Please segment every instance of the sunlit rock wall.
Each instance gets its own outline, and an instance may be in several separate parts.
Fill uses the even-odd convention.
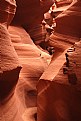
[[[50,56],[44,52],[43,52],[39,49],[37,47],[33,42],[30,37],[22,27],[18,27],[10,26],[8,30],[9,30],[10,36],[13,43],[15,49],[18,55],[20,62],[22,65],[22,69],[20,73],[19,81],[16,87],[16,94],[17,98],[19,101],[20,102],[18,106],[19,111],[21,115],[22,117],[23,115],[23,120],[29,120],[31,119],[33,121],[34,119],[34,114],[37,113],[37,91],[36,86],[38,82],[38,81],[42,74],[48,66],[48,61],[46,60],[50,60]]]
[[[47,79],[44,74],[43,76],[40,80],[39,82],[40,82],[38,86],[38,121],[51,121],[55,120],[62,121],[72,121],[72,120],[76,121],[80,121],[81,119],[81,107],[80,103],[81,99],[81,77],[80,73],[81,69],[81,51],[80,53],[81,47],[81,41],[76,43],[75,43],[74,47],[69,48],[66,52],[67,52],[69,61],[69,65],[67,68],[67,59],[65,59],[64,60],[63,55],[59,57],[60,60],[58,61],[65,61],[63,65],[60,69],[57,74],[54,78],[55,79],[51,79],[51,76],[50,79],[52,80]],[[54,66],[55,68],[55,63],[53,61],[52,66]],[[58,66],[56,67],[58,68],[60,67]],[[50,72],[50,67],[49,70]],[[60,63],[59,65],[61,65]]]
[[[62,52],[59,57],[58,56],[56,60],[53,60],[47,69],[43,74],[40,79],[37,87],[38,91],[38,100],[37,98],[38,104],[38,121],[73,121],[80,121],[81,119],[81,108],[80,104],[81,98],[80,94],[81,92],[80,87],[81,79],[80,73],[81,67],[80,62],[81,58],[80,54],[81,54],[80,50],[81,48],[81,43],[76,44],[75,43],[79,41],[80,41],[81,34],[80,36],[81,28],[81,24],[80,19],[81,21],[81,14],[80,16],[81,9],[80,7],[81,1],[79,0],[76,1],[74,0],[67,10],[66,10],[58,16],[56,17],[57,27],[56,26],[54,35],[51,35],[51,37],[50,41],[51,45],[55,47],[56,51],[56,52],[61,51],[63,51]],[[72,50],[72,48],[68,50],[68,54],[70,54],[68,58],[69,58],[69,65],[68,69],[65,62],[67,61],[65,54],[67,52],[67,48],[71,47],[72,46],[72,44],[75,49]],[[64,73],[64,72],[64,67],[66,71],[66,73]],[[66,69],[65,67],[66,65]]]

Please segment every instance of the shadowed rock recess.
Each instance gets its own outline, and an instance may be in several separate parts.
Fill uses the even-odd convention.
[[[31,28],[31,26],[35,24],[36,25],[42,22],[43,18],[43,14],[48,11],[50,7],[54,2],[54,0],[41,0],[43,1],[39,0],[31,0],[33,1],[29,0],[16,0],[17,8],[17,10],[15,16],[13,20],[13,23],[17,25],[24,25]]]

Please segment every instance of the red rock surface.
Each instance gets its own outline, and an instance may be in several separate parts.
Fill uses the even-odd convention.
[[[25,30],[21,27],[10,26],[8,30],[15,49],[18,55],[20,62],[22,65],[22,69],[20,74],[18,83],[16,87],[14,95],[10,98],[7,96],[9,100],[6,99],[4,103],[0,101],[0,115],[1,121],[5,121],[3,120],[10,121],[33,121],[35,120],[34,115],[37,111],[37,105],[38,107],[38,121],[51,121],[55,120],[62,121],[75,121],[79,121],[81,120],[80,115],[81,114],[80,109],[81,111],[80,100],[80,88],[80,67],[79,69],[74,67],[74,71],[76,68],[76,74],[79,80],[79,82],[77,86],[75,85],[71,85],[71,80],[69,84],[68,79],[71,78],[63,74],[63,68],[61,68],[63,65],[65,61],[65,53],[67,48],[72,46],[76,42],[80,40],[80,8],[80,4],[81,4],[80,0],[76,1],[78,2],[75,1],[69,6],[67,10],[66,10],[56,18],[57,26],[54,35],[52,34],[50,38],[49,44],[55,47],[55,53],[49,66],[48,65],[48,64],[50,60],[50,56],[35,46],[30,37]],[[18,8],[17,11],[16,15],[14,19],[14,24],[18,25],[23,25],[27,27],[27,24],[31,29],[31,26],[38,24],[40,24],[42,19],[43,19],[43,13],[47,11],[54,1],[52,0],[48,1],[44,1],[43,0],[44,4],[40,4],[39,1],[35,0],[37,1],[17,1]],[[80,42],[77,48],[77,46],[76,45],[77,50],[75,51],[75,55],[69,57],[73,64],[73,57],[76,61],[80,66],[80,59],[79,61],[80,53],[78,48],[80,48]],[[11,53],[12,48],[11,50],[7,53]],[[37,95],[37,90],[38,88],[38,98]],[[50,2],[49,6],[46,5]],[[13,51],[12,54],[8,54],[13,56]],[[79,26],[76,26],[78,22]],[[13,75],[13,81],[15,76]],[[28,4],[28,10],[27,8],[26,4],[27,6]],[[0,92],[5,92],[1,90]],[[24,4],[24,8],[23,10],[23,6]],[[76,19],[76,21],[73,20]],[[9,84],[11,84],[10,81]],[[38,7],[38,12],[37,10]],[[8,61],[11,62],[13,61]],[[11,66],[13,65],[12,63]],[[37,89],[36,88],[37,85]]]
[[[61,34],[68,35],[76,37],[81,37],[80,33],[81,31],[81,24],[80,20],[81,18],[80,14],[81,10],[81,6],[79,5],[81,5],[81,1],[77,0],[79,1],[74,0],[69,7],[56,18],[57,26],[55,30],[57,32]]]
[[[62,66],[65,61],[65,54],[68,48],[75,44],[76,42],[80,41],[80,36],[81,28],[80,30],[81,21],[80,23],[81,17],[80,13],[81,11],[80,7],[81,1],[79,0],[77,1],[73,1],[73,3],[63,12],[56,17],[57,27],[56,26],[54,35],[51,35],[49,43],[53,46],[55,47],[55,53],[59,54],[61,56],[57,57],[59,56],[55,54],[54,53],[52,61],[41,77],[39,81],[37,89],[38,89],[38,99],[37,97],[38,105],[38,121],[51,121],[55,120],[62,121],[70,121],[74,120],[74,121],[78,120],[79,121],[81,120],[81,115],[80,117],[81,112],[80,99],[81,101],[80,90],[80,86],[79,84],[81,76],[80,75],[80,65],[77,67],[75,66],[76,64],[74,63],[80,63],[79,60],[81,59],[80,56],[80,50],[79,52],[80,47],[80,43],[76,46],[74,47],[77,48],[73,55],[70,56],[70,61],[72,65],[71,64],[73,70],[69,72],[68,73],[68,77],[67,74],[63,74],[63,70]],[[78,81],[75,83],[76,79]],[[78,71],[77,69],[78,68]],[[58,71],[59,70],[61,71]]]
[[[17,8],[15,16],[12,22],[12,24],[17,25],[24,27],[26,31],[27,31],[34,42],[36,41],[36,44],[42,41],[44,41],[43,35],[42,37],[41,34],[44,34],[42,30],[41,24],[43,19],[44,19],[44,13],[48,11],[51,6],[54,2],[54,0],[41,0],[43,1],[39,0],[33,0],[35,1],[26,0],[28,1],[22,0],[16,0],[17,4]]]
[[[79,1],[74,0],[70,5],[66,7],[62,13],[58,15],[55,19],[57,25],[55,29],[54,35],[51,35],[49,43],[49,45],[54,46],[57,53],[59,53],[59,51],[62,52],[67,48],[71,46],[71,44],[73,44],[77,41],[79,41],[81,28],[80,26],[81,26],[80,18],[81,19],[80,13],[81,9],[80,6],[81,2],[78,0]]]
[[[12,41],[15,49],[19,57],[20,63],[21,63],[23,68],[20,74],[18,85],[17,82],[18,78],[17,72],[12,72],[13,74],[8,75],[8,68],[10,71],[10,67],[13,68],[13,66],[16,66],[16,57],[14,60],[13,57],[14,52],[12,52],[13,48],[11,50],[10,48],[11,44],[7,47],[9,58],[8,57],[9,68],[8,65],[4,66],[6,68],[8,79],[5,75],[4,78],[3,79],[6,81],[3,85],[2,77],[1,75],[1,79],[2,83],[1,84],[0,92],[2,93],[3,92],[8,91],[8,87],[10,88],[9,92],[10,92],[10,96],[8,92],[5,98],[5,102],[0,102],[0,116],[1,120],[12,121],[17,121],[25,120],[24,116],[22,117],[23,114],[26,109],[27,111],[25,112],[29,112],[31,107],[33,107],[33,109],[36,109],[37,105],[37,94],[36,85],[38,80],[48,65],[47,59],[50,59],[50,56],[44,52],[43,52],[36,47],[30,38],[28,34],[26,34],[25,30],[19,27],[11,27],[9,30],[11,38],[10,43],[12,39]],[[17,5],[20,5],[17,7],[19,11],[19,14],[17,10],[17,17],[18,17],[16,21],[17,23],[18,21],[19,25],[26,24],[30,24],[33,22],[37,25],[37,20],[39,24],[43,18],[43,13],[48,10],[50,6],[53,2],[52,0],[48,3],[52,2],[51,3],[51,4],[47,6],[47,8],[44,7],[46,6],[40,6],[39,2],[37,1],[27,2],[29,1],[19,1]],[[10,23],[11,19],[11,18],[8,18],[10,16],[8,15],[6,20],[5,19],[4,19],[7,25]],[[6,7],[4,10],[4,13],[2,14],[3,18],[0,19],[2,20],[6,15]],[[11,97],[10,97],[12,93],[10,91],[14,88],[12,87],[14,87],[15,91],[13,90],[14,95]],[[4,47],[3,45],[3,40],[1,44],[2,45],[2,49],[5,48],[4,49],[2,52],[5,50],[6,43]],[[34,114],[31,113],[32,117],[31,120],[34,120]],[[6,79],[13,81],[9,82],[9,85],[7,83]],[[34,10],[32,10],[30,9],[31,5],[34,5],[32,9]],[[7,89],[5,89],[5,91],[2,90],[7,86],[7,84],[8,86]],[[26,14],[29,15],[29,20],[26,16]],[[4,23],[4,21],[0,21],[3,25]],[[29,121],[30,120],[30,116],[27,120]],[[6,57],[4,55],[3,58],[5,57],[5,60],[6,60]],[[40,14],[39,18],[38,17],[38,14]],[[23,4],[25,5],[24,7],[22,6]],[[46,8],[44,10],[41,8]],[[27,13],[29,14],[25,13],[25,9]],[[33,17],[34,14],[34,18],[35,19],[32,19]],[[28,8],[27,10],[27,6],[28,3]],[[45,4],[47,4],[46,3],[44,0]],[[16,75],[17,77],[15,80]],[[8,9],[11,10],[11,8]],[[29,8],[29,11],[28,13],[28,10]],[[35,18],[38,18],[39,19],[36,19]],[[8,21],[7,21],[8,19],[10,20]],[[35,20],[36,20],[35,23],[34,21]],[[6,40],[6,38],[3,39]],[[11,51],[12,53],[12,54],[10,53]],[[3,54],[6,55],[6,54],[7,53]],[[3,62],[7,62],[5,61],[3,61]],[[13,86],[16,86],[16,89],[15,87]],[[27,3],[27,4],[26,4],[23,3]],[[37,10],[38,7],[38,12]],[[41,14],[40,12],[41,9]],[[10,12],[9,10],[8,12]],[[22,11],[22,15],[21,13]],[[24,15],[23,13],[24,11]],[[31,16],[30,14],[31,12]],[[32,21],[30,20],[34,20]],[[12,60],[11,58],[12,56]],[[13,83],[15,82],[15,84]],[[2,109],[2,113],[1,111]],[[10,4],[10,1],[9,2]],[[33,3],[35,4],[32,4]],[[19,22],[20,20],[20,23]],[[7,38],[7,35],[6,36]],[[2,41],[2,38],[1,39]],[[15,81],[16,80],[16,83]],[[6,86],[5,85],[6,83]],[[16,85],[17,84],[17,87]],[[3,95],[4,97],[4,94]],[[36,114],[36,111],[35,112]]]
[[[31,27],[29,26],[40,24],[43,19],[43,14],[48,11],[50,7],[54,2],[54,0],[43,0],[41,3],[40,0],[32,0],[34,1],[26,0],[27,1],[23,0],[16,0],[17,6],[17,10],[13,21],[16,25],[17,24],[28,26]]]
[[[0,23],[1,23],[7,26],[10,24],[15,14],[16,10],[16,1],[14,0],[10,1],[12,0],[4,0],[0,1]]]
[[[44,73],[40,80],[40,84],[38,86],[38,92],[39,90],[38,97],[38,121],[44,120],[49,121],[56,120],[61,121],[65,120],[66,121],[70,121],[74,120],[74,121],[78,120],[79,121],[81,120],[81,108],[80,104],[81,98],[80,94],[81,90],[81,86],[80,85],[81,81],[80,70],[81,72],[80,58],[81,60],[80,56],[81,42],[77,42],[74,47],[75,49],[70,48],[67,50],[69,57],[69,67],[67,67],[67,71],[64,75],[63,71],[63,67],[64,68],[66,67],[66,63],[63,62],[63,60],[64,62],[63,55],[59,57],[60,61],[64,63],[65,64],[59,69],[61,70],[57,71],[59,73],[55,75],[53,73],[54,78],[53,79],[49,77],[50,78],[43,78],[45,77]],[[55,67],[55,62],[54,63],[53,61],[52,66]],[[62,64],[60,63],[57,68]],[[57,62],[58,60],[57,58]]]
[[[34,119],[34,113],[38,112],[36,111],[37,103],[37,91],[36,86],[40,77],[44,71],[48,66],[48,61],[50,60],[50,56],[44,52],[37,48],[37,47],[32,41],[30,37],[22,27],[15,27],[11,26],[10,28],[9,26],[9,31],[11,38],[12,41],[15,49],[19,57],[20,62],[22,65],[22,69],[20,75],[19,81],[16,88],[16,94],[15,92],[18,101],[20,102],[18,106],[19,111],[21,115],[22,115],[24,119],[22,120],[31,120],[33,121]],[[32,111],[33,109],[33,113]],[[29,117],[28,115],[29,113]]]
[[[3,84],[1,82],[0,92],[3,94],[0,94],[0,98],[2,95],[4,98],[4,92],[9,90],[9,92],[6,97],[5,100],[5,102],[0,102],[0,116],[1,120],[5,119],[6,121],[15,121],[20,120],[18,121],[25,120],[27,119],[28,121],[31,120],[33,121],[34,119],[34,113],[37,113],[36,109],[37,105],[37,93],[36,86],[38,82],[38,80],[46,68],[47,68],[48,64],[47,60],[50,60],[50,56],[36,47],[32,41],[30,37],[23,28],[19,27],[12,27],[12,26],[8,28],[9,32],[8,34],[6,27],[1,27],[6,29],[0,29],[4,36],[1,35],[2,38],[0,40],[1,40],[1,44],[0,44],[2,49],[1,52],[1,59],[4,59],[1,62],[2,67],[3,67],[3,63],[4,61],[4,66],[3,70],[0,70],[0,72],[5,71],[6,71],[6,74],[4,74],[4,80],[8,79],[7,83],[6,81],[6,87],[8,84],[8,88],[5,87],[5,84],[1,85]],[[22,69],[19,78],[19,80],[18,85],[17,82],[18,77],[17,79],[16,79],[15,79],[17,75],[17,69],[16,71],[14,70],[8,73],[8,71],[13,69],[17,67],[18,63],[17,56],[18,53],[19,60],[22,66]],[[15,94],[13,88],[16,85],[17,84],[17,85],[15,91]],[[11,45],[11,40],[12,40],[14,47]],[[5,91],[2,90],[5,88]],[[3,46],[4,44],[5,42],[5,46]],[[7,112],[7,108],[9,108],[8,110]],[[27,114],[27,118],[26,116],[25,114]],[[12,97],[13,92],[14,94]],[[15,55],[15,56],[12,55],[16,54]],[[2,78],[1,77],[0,82]],[[9,35],[10,32],[10,37]],[[11,92],[12,89],[12,94]],[[1,112],[2,109],[2,114]],[[28,116],[29,113],[29,118]],[[6,35],[5,33],[6,31]],[[16,52],[14,51],[16,50]],[[17,54],[15,53],[17,52]],[[16,82],[14,81],[16,80]],[[33,113],[32,111],[33,109]],[[32,115],[32,119],[31,117]],[[15,47],[15,50],[14,49]],[[5,51],[7,52],[4,52]],[[7,76],[9,77],[6,77]],[[4,117],[5,115],[5,118]]]
[[[16,98],[14,94],[15,87],[18,81],[19,75],[19,74],[21,67],[19,63],[18,57],[12,44],[8,31],[5,26],[4,27],[1,23],[0,26],[0,52],[1,50],[0,57],[0,120],[2,121],[6,120],[7,121],[13,121],[11,120],[15,121],[19,120],[22,121],[22,119],[20,115],[19,114],[17,106]]]

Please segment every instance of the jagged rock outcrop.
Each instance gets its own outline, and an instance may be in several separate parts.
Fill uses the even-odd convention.
[[[81,79],[80,72],[81,69],[80,64],[80,59],[81,61],[80,53],[80,49],[81,43],[80,43],[77,45],[75,45],[75,49],[72,50],[72,48],[68,50],[68,52],[73,53],[75,53],[67,57],[69,58],[69,62],[67,58],[67,64],[66,69],[65,66],[65,54],[67,51],[67,48],[71,47],[73,45],[77,42],[80,41],[81,23],[81,18],[80,14],[81,10],[80,7],[81,1],[79,0],[76,1],[74,0],[72,4],[69,6],[67,10],[66,10],[62,13],[56,18],[57,26],[55,29],[55,34],[53,35],[51,35],[50,44],[55,47],[55,54],[56,52],[61,55],[55,60],[54,57],[48,68],[47,68],[43,74],[40,79],[37,87],[38,91],[38,96],[37,100],[38,108],[38,121],[61,121],[72,121],[72,120],[76,121],[80,121],[81,119],[81,109],[80,102],[81,98],[80,93],[80,77]],[[70,63],[70,67],[68,67],[70,69],[67,69],[68,64],[68,62]],[[56,55],[57,54],[53,55],[56,56]],[[63,73],[68,73],[66,74]],[[64,63],[64,67],[63,65]]]
[[[81,14],[80,16],[81,9],[81,5],[80,7],[81,1],[79,0],[74,0],[70,5],[65,8],[67,9],[63,9],[65,10],[55,18],[56,24],[57,25],[55,29],[54,35],[51,35],[50,39],[49,44],[55,47],[56,51],[59,51],[59,49],[62,50],[62,53],[66,48],[70,47],[70,45],[75,43],[75,41],[78,41],[81,36],[80,31],[81,33],[81,21],[80,23],[81,19]],[[65,49],[63,49],[64,47]]]

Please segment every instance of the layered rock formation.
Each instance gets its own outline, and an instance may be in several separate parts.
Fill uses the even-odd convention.
[[[14,14],[15,9],[16,5],[12,3],[15,3],[15,1],[2,1],[1,8],[1,22],[0,20],[1,25],[0,30],[1,28],[0,36],[1,34],[1,55],[2,53],[1,58],[4,61],[1,61],[1,68],[0,73],[1,71],[0,78],[1,82],[0,91],[0,117],[1,121],[3,120],[10,121],[15,121],[20,120],[18,121],[25,120],[35,120],[36,116],[34,118],[34,112],[36,115],[37,111],[36,109],[37,105],[37,94],[36,85],[38,80],[48,65],[47,58],[50,59],[50,56],[44,52],[43,52],[36,47],[28,35],[23,28],[19,27],[13,27],[9,28],[10,35],[7,30],[5,27],[9,25],[12,19],[12,17]],[[18,66],[18,68],[15,66],[17,66],[16,62],[18,57],[15,57],[18,54],[20,62],[22,65],[22,71],[21,71],[19,80],[18,85],[17,83],[21,67]],[[22,2],[21,0],[21,4],[19,0],[19,4],[21,5],[21,12],[18,7],[18,9],[21,13],[22,9]],[[38,7],[39,3],[37,0],[34,4],[35,5]],[[31,112],[28,118],[28,115],[24,117],[24,116],[26,112],[27,115],[30,111]],[[39,20],[39,24],[42,18],[43,14],[44,13],[40,13],[42,14]],[[37,9],[34,7],[35,11],[34,9],[35,15]],[[14,47],[12,47],[11,40],[12,40]],[[28,5],[32,5],[30,1]],[[22,19],[23,17],[23,12],[21,17]],[[16,49],[17,54],[16,55],[15,51]],[[29,19],[29,21],[31,20],[33,19]],[[24,23],[23,21],[20,23]],[[8,43],[7,41],[6,39],[8,39]],[[33,112],[32,114],[32,110],[34,110]],[[31,117],[30,115],[32,115],[32,119]],[[11,36],[11,38],[9,37],[9,36]],[[31,13],[33,12],[32,10]],[[18,16],[19,18],[19,13]],[[15,52],[15,56],[14,55]],[[5,87],[5,91],[4,89]],[[23,114],[23,118],[22,116]]]
[[[67,10],[66,10],[56,18],[56,22],[59,24],[57,24],[58,28],[57,26],[56,31],[57,32],[61,34],[68,35],[76,37],[81,37],[80,33],[81,31],[81,24],[80,20],[81,18],[80,13],[81,9],[80,4],[81,6],[81,1],[77,0],[74,0],[70,6],[68,6]],[[64,29],[63,27],[64,25]]]
[[[79,24],[80,24],[79,18],[80,20],[80,6],[79,6],[81,2],[79,0],[76,2],[75,0],[68,8],[68,9],[61,14],[56,18],[57,26],[55,30],[55,34],[54,35],[52,34],[50,38],[49,44],[55,47],[55,53],[53,57],[52,61],[48,67],[50,56],[44,52],[37,48],[31,39],[32,37],[38,39],[38,35],[35,36],[37,30],[38,30],[42,20],[44,12],[46,12],[53,3],[54,2],[53,0],[47,1],[46,0],[39,2],[41,1],[19,1],[17,0],[17,6],[18,6],[16,15],[13,22],[15,25],[19,25],[18,27],[13,27],[14,26],[9,27],[9,33],[7,33],[7,31],[4,26],[1,25],[1,32],[0,35],[4,35],[6,36],[6,40],[3,36],[1,36],[1,41],[2,57],[1,59],[3,59],[4,65],[1,62],[0,78],[1,82],[0,91],[0,115],[1,121],[5,120],[8,121],[23,121],[21,120],[28,121],[33,121],[36,119],[37,109],[37,105],[38,107],[38,121],[54,121],[52,120],[59,121],[70,121],[74,120],[75,121],[79,121],[81,120],[80,113],[81,108],[80,107],[80,91],[78,91],[80,88],[80,61],[76,60],[80,57],[80,43],[74,47],[76,48],[73,55],[69,56],[70,58],[69,63],[71,61],[69,69],[65,64],[63,67],[63,65],[65,61],[65,57],[66,49],[71,46],[74,45],[75,42],[79,41],[80,35],[80,27],[75,24],[78,20]],[[17,82],[18,78],[20,69],[21,67],[15,63],[19,61],[16,59],[19,58],[21,65],[22,63],[22,71],[21,69],[18,85]],[[30,39],[30,37],[22,27],[19,27],[20,25],[24,27],[25,27],[28,32],[33,34]],[[14,47],[13,49],[11,42],[11,41],[12,40]],[[73,22],[74,18],[77,20],[76,22]],[[17,54],[15,53],[14,48],[15,48]],[[37,95],[37,90],[38,88],[38,98]],[[77,16],[76,11],[78,11],[78,15]],[[14,59],[14,52],[16,57]],[[60,54],[62,55],[58,57],[59,53]],[[58,56],[57,60],[54,59]],[[73,21],[71,25],[70,21]],[[5,32],[2,32],[3,28]],[[6,46],[3,46],[4,42]],[[68,50],[72,52],[72,49]],[[6,69],[5,71],[3,70],[2,72],[2,69]],[[5,50],[9,50],[7,51],[5,53]],[[71,67],[73,68],[71,70],[70,67]],[[77,107],[74,105],[77,104]],[[35,32],[34,34],[34,30],[36,30]],[[12,83],[11,81],[10,79],[12,79]],[[8,58],[8,61],[4,61],[7,60]],[[7,44],[8,47],[6,47]],[[2,89],[5,88],[5,90]],[[24,10],[23,8],[24,5]],[[28,10],[27,8],[28,5]],[[5,22],[0,22],[3,23]],[[11,46],[12,48],[10,49]],[[8,62],[7,64],[5,63]],[[71,99],[72,96],[72,101]],[[11,36],[11,40],[10,39]],[[17,56],[18,53],[18,57]],[[37,85],[37,89],[36,88]]]
[[[13,1],[9,0],[4,0],[0,1],[0,23],[1,23],[7,26],[10,24],[15,14],[16,10],[16,1],[14,0]]]
[[[14,1],[8,0],[3,0],[5,1],[0,1],[0,120],[2,121],[6,120],[4,121],[18,121],[16,120],[22,121],[22,118],[19,113],[18,109],[17,105],[18,107],[18,101],[15,99],[17,99],[14,92],[15,92],[15,88],[19,78],[19,74],[21,69],[21,63],[20,65],[19,60],[16,52],[12,44],[10,36],[8,31],[7,28],[11,21],[15,13],[16,7],[15,0]]]
[[[54,35],[51,35],[50,42],[51,45],[55,47],[55,53],[57,53],[61,56],[57,57],[57,55],[55,54],[53,55],[53,59],[51,63],[44,73],[43,74],[40,79],[37,87],[38,91],[38,100],[37,98],[38,104],[38,121],[58,121],[70,121],[74,120],[75,121],[80,121],[81,119],[81,115],[80,117],[81,112],[80,99],[81,101],[80,90],[80,77],[81,79],[80,72],[80,68],[81,70],[80,63],[80,59],[81,61],[80,54],[80,43],[73,48],[73,47],[67,51],[68,48],[72,46],[77,42],[80,41],[80,36],[81,28],[80,30],[81,21],[80,23],[81,17],[80,13],[81,11],[80,7],[81,1],[79,0],[75,1],[73,1],[71,5],[62,13],[56,18],[57,26],[55,29],[55,31]],[[69,58],[69,62],[65,55],[66,51],[67,52],[70,52]],[[67,62],[67,65],[65,64],[63,63]],[[57,58],[55,61],[56,56]],[[69,64],[69,67],[66,66],[68,66]]]
[[[36,44],[41,43],[43,40],[44,42],[45,37],[43,36],[45,36],[45,32],[44,32],[42,27],[41,24],[44,17],[44,13],[48,11],[51,6],[54,2],[54,0],[49,0],[51,1],[47,0],[41,0],[43,1],[39,0],[36,0],[32,1],[26,0],[28,1],[23,0],[19,1],[21,0],[16,0],[17,4],[17,10],[14,18],[12,24],[16,25],[23,26],[25,29],[29,34],[31,38],[35,43],[36,41]]]
[[[71,46],[71,44],[73,44],[79,40],[80,36],[81,28],[80,30],[81,26],[80,28],[81,24],[80,20],[81,18],[80,13],[81,9],[80,6],[81,2],[78,0],[79,1],[74,0],[70,5],[65,8],[67,9],[63,9],[65,10],[55,18],[56,24],[57,22],[57,27],[55,29],[54,35],[51,35],[49,43],[49,45],[51,45],[55,47],[56,52],[62,51],[62,52],[67,48]]]

